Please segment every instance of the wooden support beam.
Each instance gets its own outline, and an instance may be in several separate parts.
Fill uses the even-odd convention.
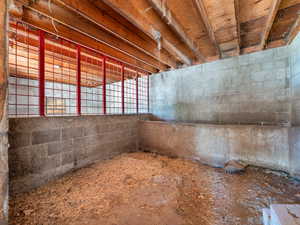
[[[280,6],[280,4],[282,0],[273,0],[271,5],[269,9],[269,12],[266,24],[262,33],[260,47],[259,49],[262,50],[265,48],[269,35],[275,19],[277,13]]]
[[[104,2],[121,15],[137,27],[154,40],[156,40],[156,34],[159,32],[161,35],[161,41],[162,47],[184,64],[191,65],[194,58],[194,55],[192,51],[184,45],[180,44],[180,40],[161,19],[157,14],[151,11],[151,7],[146,0],[141,0],[132,2],[130,1],[108,0],[102,0]],[[100,0],[95,0],[95,4],[100,1]]]
[[[122,52],[112,48],[100,42],[89,36],[83,34],[66,26],[51,20],[47,17],[41,15],[25,7],[24,9],[22,20],[40,29],[44,30],[48,32],[64,38],[68,40],[74,41],[74,42],[94,49],[106,55],[116,59],[127,64],[131,65],[146,71],[153,73],[157,72],[157,69],[154,67],[144,63],[137,59],[129,56]]]
[[[207,61],[206,60],[205,56],[203,56],[199,50],[199,47],[195,44],[193,40],[190,39],[179,22],[174,16],[170,9],[167,6],[162,0],[148,0],[149,3],[165,22],[180,38],[193,52],[198,60],[200,60],[203,62]]]
[[[238,54],[240,54],[241,42],[240,27],[240,0],[234,0],[235,15],[236,23],[236,29],[238,44]]]
[[[142,38],[134,31],[138,29],[132,25],[132,27],[128,28],[118,21],[110,16],[107,12],[110,6],[104,5],[105,3],[101,2],[101,7],[98,8],[97,6],[89,1],[85,1],[83,5],[81,0],[52,0],[52,2],[57,4],[62,5],[79,14],[83,17],[96,24],[103,29],[111,33],[121,39],[127,42],[140,50],[165,64],[173,68],[176,68],[176,62],[172,56],[167,52],[163,49],[160,52],[157,47],[157,43],[147,36],[146,35]]]
[[[299,32],[300,30],[300,10],[298,13],[298,16],[294,23],[285,39],[286,44],[288,44],[289,45],[294,39]]]
[[[163,64],[159,61],[148,55],[124,41],[107,32],[74,12],[65,7],[58,6],[52,2],[49,8],[48,1],[40,0],[30,6],[25,6],[25,8],[35,11],[51,19],[52,20],[64,25],[83,34],[91,37],[98,41],[126,54],[144,63],[159,69],[163,71],[167,69],[167,66]]]
[[[211,41],[215,47],[219,56],[219,59],[221,56],[221,51],[218,44],[216,40],[215,34],[211,23],[210,22],[207,11],[204,5],[202,0],[192,0],[192,1],[200,16],[204,24],[207,31],[209,37]]]

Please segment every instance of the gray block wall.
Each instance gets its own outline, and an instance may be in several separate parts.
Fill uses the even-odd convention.
[[[194,66],[162,73],[151,76],[150,85],[150,91],[151,113],[163,120],[170,120],[194,122],[240,124],[282,124],[289,125],[291,122],[292,112],[291,89],[291,51],[289,46],[264,51],[209,63]],[[299,101],[294,100],[294,117],[298,116],[298,105]],[[293,84],[294,89],[298,94],[299,86],[296,81],[300,76],[295,76]],[[300,53],[299,48],[295,47],[298,57]],[[297,72],[299,66],[293,68]]]
[[[295,125],[300,125],[300,34],[298,34],[298,35],[291,45],[289,46],[290,50],[290,60],[291,66],[290,64],[291,70],[291,91],[292,111],[292,124]]]
[[[139,132],[139,145],[140,149],[175,157],[179,157],[198,161],[213,166],[223,167],[225,163],[231,160],[242,160],[250,165],[260,166],[273,169],[282,170],[295,175],[294,171],[300,168],[300,158],[298,158],[298,165],[291,162],[289,157],[290,151],[289,140],[289,136],[293,131],[288,127],[269,126],[247,125],[216,125],[206,124],[184,123],[172,123],[161,121],[140,121],[138,126]],[[300,133],[298,130],[298,137]]]
[[[10,119],[9,123],[10,127],[9,136],[10,147],[9,152],[10,182],[11,192],[21,192],[26,191],[43,184],[73,169],[82,167],[92,163],[98,160],[108,159],[121,153],[137,151],[137,127],[138,119],[146,119],[149,115],[132,116],[92,116],[70,117],[23,118]]]

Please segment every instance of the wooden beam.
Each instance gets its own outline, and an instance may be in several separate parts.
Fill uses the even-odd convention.
[[[300,30],[300,10],[298,13],[298,16],[294,23],[285,39],[286,43],[287,44],[289,45],[294,39],[299,32]]]
[[[159,51],[157,47],[157,43],[147,36],[144,39],[136,34],[138,33],[134,31],[138,29],[132,25],[129,29],[115,19],[110,16],[107,12],[109,7],[102,2],[101,4],[102,8],[99,8],[94,4],[87,0],[83,5],[81,0],[52,0],[52,2],[57,4],[62,5],[79,14],[83,17],[96,24],[103,29],[109,32],[137,48],[147,54],[167,65],[173,68],[176,68],[176,61],[164,50]]]
[[[207,11],[204,5],[202,0],[192,0],[192,1],[200,16],[204,24],[207,31],[209,37],[211,41],[215,47],[219,56],[219,59],[221,56],[221,52],[218,43],[217,43],[214,31],[209,19]]]
[[[199,50],[199,47],[195,44],[193,40],[190,39],[179,22],[174,16],[170,9],[167,6],[162,0],[148,0],[149,3],[165,22],[180,38],[193,52],[197,58],[197,59],[202,61],[205,62],[206,60]]]
[[[140,61],[144,63],[159,69],[163,71],[167,69],[167,66],[152,57],[137,49],[123,40],[120,39],[100,28],[96,25],[90,22],[84,18],[65,7],[58,6],[52,2],[49,8],[48,1],[44,0],[39,0],[39,1],[29,6],[24,7],[34,11],[35,11],[51,19],[52,20],[64,25],[83,34],[91,37],[98,41],[126,54],[131,57],[135,58]]]
[[[48,32],[74,42],[94,49],[106,55],[116,59],[120,61],[130,65],[152,73],[156,73],[157,69],[134,58],[129,56],[122,52],[112,48],[88,36],[74,30],[66,26],[51,20],[47,17],[41,15],[27,8],[24,8],[23,16],[22,19],[23,21]]]
[[[161,40],[162,48],[166,49],[170,53],[180,61],[188,65],[191,65],[194,58],[194,55],[192,51],[184,45],[181,45],[177,37],[161,19],[157,14],[151,11],[151,7],[146,0],[133,1],[105,0],[101,0],[104,2],[129,21],[137,27],[155,41],[157,36],[156,35],[158,31],[161,35]],[[100,0],[95,0],[95,4],[100,1]]]
[[[240,0],[234,0],[235,15],[236,23],[236,29],[238,44],[238,54],[240,54],[241,42],[240,27]]]
[[[281,2],[283,0],[272,0],[272,3],[269,9],[269,12],[266,24],[262,33],[260,46],[260,50],[263,50],[265,48],[269,35],[275,19],[277,13]]]

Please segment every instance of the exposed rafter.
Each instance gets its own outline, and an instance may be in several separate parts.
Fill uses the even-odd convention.
[[[281,2],[283,0],[273,0],[271,5],[269,9],[269,12],[266,24],[262,33],[260,47],[259,49],[261,50],[264,49],[266,44],[272,27],[277,13]]]
[[[51,3],[50,8],[48,5],[48,1],[44,0],[41,0],[30,6],[24,6],[27,8],[35,11],[55,21],[81,33],[89,36],[100,42],[101,42],[111,47],[143,62],[161,70],[166,70],[167,68],[165,65],[141,51],[130,45],[126,42],[117,38],[113,35],[105,31],[72,11],[64,7]]]
[[[194,5],[198,12],[204,23],[209,37],[211,41],[217,50],[219,57],[221,57],[221,52],[218,44],[216,40],[215,34],[212,26],[209,20],[208,14],[206,9],[204,5],[202,0],[192,0]]]
[[[141,9],[139,10],[134,6],[132,2],[128,1],[110,0],[101,0],[104,2],[129,21],[135,25],[141,30],[154,40],[156,40],[158,31],[161,35],[161,40],[162,48],[166,49],[170,53],[183,63],[188,65],[192,64],[193,52],[189,49],[183,46],[178,45],[178,40],[176,36],[171,34],[161,23],[158,29],[155,25],[159,22],[152,13]],[[134,2],[134,4],[142,3],[147,0],[138,1]],[[147,13],[147,16],[144,14]]]
[[[160,16],[168,25],[180,38],[194,53],[198,60],[205,62],[206,60],[199,50],[199,47],[195,44],[193,40],[191,40],[184,30],[171,11],[167,6],[162,0],[148,0],[148,1],[155,10]]]
[[[300,10],[298,13],[298,17],[295,21],[288,34],[286,38],[285,39],[286,43],[289,44],[292,42],[300,30]]]
[[[240,0],[234,0],[235,15],[236,23],[236,29],[238,44],[238,53],[240,53],[241,42],[240,35]]]
[[[99,13],[99,9],[93,4],[89,1],[85,1],[83,5],[81,0],[52,0],[53,3],[59,4],[63,5],[73,11],[78,13],[85,18],[92,22],[121,39],[127,42],[142,51],[158,60],[162,61],[162,63],[166,64],[171,67],[175,68],[176,64],[175,60],[164,50],[158,51],[156,44],[153,40],[149,38],[145,40],[140,37],[133,31],[127,28],[113,18],[108,15],[105,11],[105,9]]]
[[[105,54],[114,58],[118,59],[123,62],[137,67],[149,72],[156,73],[157,69],[136,59],[136,58],[131,57],[124,53],[110,47],[100,42],[93,38],[76,31],[66,26],[51,20],[50,18],[41,15],[27,8],[24,8],[23,13],[22,20],[27,23],[31,24],[36,27],[46,31],[57,35],[73,41],[80,44],[91,47]]]

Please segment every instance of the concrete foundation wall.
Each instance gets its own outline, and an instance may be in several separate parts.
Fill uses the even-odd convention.
[[[107,159],[124,152],[137,151],[137,124],[139,118],[143,119],[148,117],[148,115],[133,116],[92,116],[70,117],[26,118],[10,119],[10,125],[9,138],[10,144],[9,155],[10,177],[10,186],[12,192],[21,192],[29,190],[42,184],[75,168],[79,168],[87,165],[97,160]]]
[[[290,50],[291,58],[290,56],[291,68],[291,85],[292,113],[292,124],[295,125],[300,125],[300,33],[296,38],[290,46]]]
[[[172,123],[156,121],[139,121],[139,145],[141,150],[155,152],[162,154],[196,160],[214,166],[222,166],[229,160],[242,160],[252,165],[261,166],[285,171],[297,176],[300,168],[299,161],[300,157],[299,153],[300,145],[300,128],[294,128],[270,126],[244,125],[217,125],[195,124]],[[291,158],[292,151],[298,152],[298,155],[294,154]]]
[[[204,64],[166,72],[151,76],[150,83],[151,87],[150,91],[151,113],[163,120],[170,120],[188,122],[223,123],[234,124],[262,124],[289,124],[291,120],[290,81],[290,49],[288,46],[269,50]]]

